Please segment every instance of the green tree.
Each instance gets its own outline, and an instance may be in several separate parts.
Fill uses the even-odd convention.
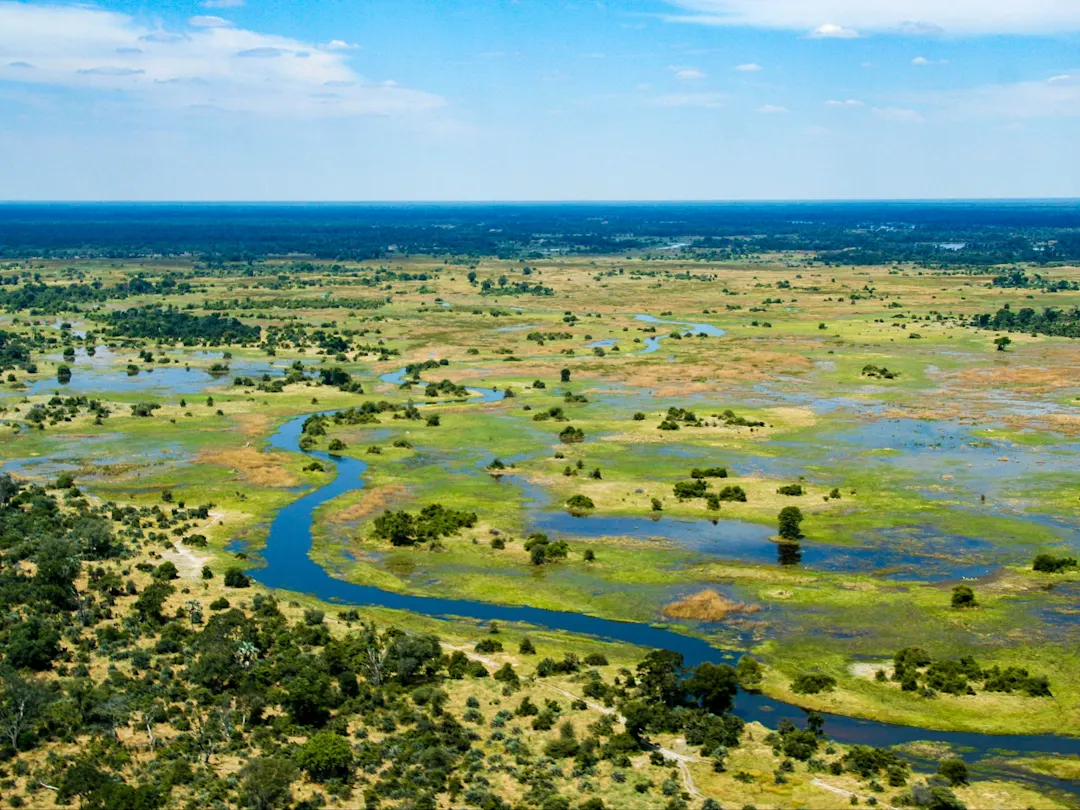
[[[1011,345],[1012,341],[1008,336],[1002,336],[995,339],[994,343],[997,348],[997,351],[1002,352],[1006,351],[1008,346]]]
[[[685,695],[682,678],[683,666],[683,657],[681,653],[668,650],[654,650],[649,652],[637,666],[638,682],[643,695],[661,703],[672,706],[682,703]]]
[[[340,735],[328,732],[321,732],[312,736],[297,752],[297,762],[301,769],[308,773],[314,781],[324,781],[331,778],[347,778],[353,761],[353,753],[348,739]]]
[[[965,585],[957,585],[952,588],[951,604],[953,608],[968,608],[978,606],[973,589],[969,586]]]
[[[718,715],[730,711],[733,705],[739,682],[736,669],[726,664],[716,665],[705,661],[697,666],[685,683],[686,690],[690,697],[708,711]]]
[[[792,541],[798,540],[803,537],[800,526],[804,518],[800,508],[793,506],[786,506],[779,512],[778,519],[779,535],[782,539]]]
[[[250,586],[250,580],[239,567],[233,566],[226,570],[224,578],[224,583],[226,587],[237,588],[245,588]]]
[[[174,587],[164,582],[156,581],[146,587],[139,596],[134,605],[135,609],[144,620],[160,624],[164,622],[165,618],[162,612],[165,601],[175,591]]]
[[[966,764],[961,758],[948,758],[941,761],[938,768],[938,774],[944,778],[953,786],[961,786],[967,784],[968,780],[968,769]]]
[[[24,677],[14,670],[6,669],[0,671],[0,730],[9,741],[13,750],[18,751],[20,739],[24,733],[30,731],[52,701],[51,693],[41,682],[33,678]]]
[[[259,757],[248,762],[240,773],[242,781],[242,798],[246,805],[254,810],[271,810],[289,805],[292,800],[290,788],[297,775],[296,766],[288,760],[280,757]]]
[[[60,635],[54,627],[38,616],[33,616],[27,620],[15,625],[10,632],[5,651],[6,663],[13,668],[40,671],[50,669],[53,661],[60,653]]]
[[[739,660],[736,669],[740,686],[747,691],[754,691],[760,689],[763,677],[762,668],[759,662],[749,655],[744,654]]]

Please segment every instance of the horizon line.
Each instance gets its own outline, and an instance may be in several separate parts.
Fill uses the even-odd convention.
[[[314,205],[397,206],[549,205],[727,205],[752,204],[913,203],[985,203],[1080,202],[1080,197],[1068,196],[1050,196],[1046,197],[909,197],[763,198],[659,199],[469,199],[451,200],[429,199],[396,200],[330,199],[233,200],[189,199],[170,200],[110,199],[93,200],[85,199],[16,199],[0,200],[0,206],[37,205],[246,205],[254,206],[283,205],[295,206]]]

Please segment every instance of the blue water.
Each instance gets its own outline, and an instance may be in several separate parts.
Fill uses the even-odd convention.
[[[689,667],[702,662],[736,662],[738,653],[714,648],[704,640],[670,629],[537,608],[400,594],[336,579],[308,557],[312,544],[311,529],[314,509],[329,501],[364,486],[365,462],[315,451],[307,454],[337,468],[333,480],[282,509],[273,520],[263,553],[265,566],[249,573],[268,587],[312,594],[323,600],[404,610],[436,617],[459,617],[483,621],[521,622],[548,629],[587,635],[646,647],[670,649],[681,653]],[[1080,739],[1040,735],[986,735],[973,733],[932,731],[826,714],[826,732],[839,741],[885,746],[930,739],[956,746],[970,762],[1001,748],[1030,753],[1080,754]],[[747,721],[759,721],[773,727],[782,719],[802,722],[803,710],[756,693],[739,692],[734,710]],[[270,440],[272,448],[298,453],[298,442],[306,415],[287,421]]]
[[[162,395],[195,395],[213,387],[231,385],[234,378],[238,376],[257,378],[267,373],[273,375],[276,370],[267,364],[240,358],[233,358],[225,362],[231,367],[228,374],[213,376],[204,368],[175,364],[152,367],[137,363],[141,370],[137,375],[129,376],[125,369],[101,370],[98,357],[104,350],[99,346],[94,358],[80,357],[78,349],[75,363],[71,365],[73,375],[70,382],[61,385],[54,377],[40,379],[30,385],[27,393],[31,395],[56,392],[63,396],[100,393],[144,393]],[[208,357],[213,357],[214,353],[203,353]]]
[[[713,325],[680,321],[660,319],[647,314],[638,314],[634,316],[636,320],[652,324],[659,324],[685,326],[693,335],[704,334],[711,337],[720,337],[727,333],[726,331]]]

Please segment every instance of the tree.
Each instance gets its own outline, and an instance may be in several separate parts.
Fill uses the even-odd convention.
[[[70,542],[56,538],[47,538],[40,543],[36,557],[37,571],[34,578],[42,597],[63,609],[75,609],[77,598],[77,594],[74,583],[79,574],[81,565],[74,548]]]
[[[19,740],[23,733],[30,730],[44,712],[51,701],[51,694],[45,686],[34,678],[25,678],[12,669],[5,669],[0,674],[0,729],[10,742],[12,748],[17,751]]]
[[[954,787],[967,784],[968,780],[968,769],[966,764],[961,758],[948,758],[941,761],[938,768],[938,774],[947,780]]]
[[[286,683],[286,696],[282,703],[289,713],[291,718],[297,725],[318,727],[324,725],[329,716],[329,708],[331,701],[331,686],[328,674],[309,666],[301,671]]]
[[[250,580],[239,567],[234,566],[227,569],[224,578],[224,583],[226,587],[239,588],[245,588],[250,586]]]
[[[595,505],[591,498],[580,493],[572,496],[567,500],[566,505],[571,512],[595,509]]]
[[[144,620],[154,622],[159,624],[164,622],[163,607],[166,600],[175,590],[173,586],[163,582],[155,581],[144,589],[136,601],[134,607]]]
[[[754,691],[760,689],[763,677],[762,672],[762,667],[758,661],[749,655],[743,655],[739,660],[736,668],[739,684],[742,688],[748,691]]]
[[[705,661],[696,667],[691,675],[686,681],[686,690],[691,698],[701,705],[706,710],[718,715],[726,713],[732,708],[738,689],[738,678],[735,668],[725,664],[716,665]]]
[[[569,383],[571,379],[571,371],[567,368],[563,368],[560,372],[560,378],[562,383]]]
[[[109,522],[101,518],[83,517],[76,521],[70,532],[70,536],[80,553],[85,559],[100,560],[111,557],[117,550],[114,546],[114,540]]]
[[[374,536],[387,540],[394,546],[408,546],[416,543],[416,528],[413,516],[404,511],[388,511],[374,520]]]
[[[798,507],[790,506],[782,508],[778,516],[779,536],[785,540],[795,541],[801,539],[803,536],[800,530],[800,525],[804,518],[802,512]]]
[[[1002,336],[995,339],[994,342],[997,348],[997,351],[1004,352],[1007,348],[1012,342],[1011,338],[1007,336]]]
[[[952,591],[951,604],[953,608],[968,608],[978,606],[973,589],[966,585],[955,585]]]
[[[175,564],[171,561],[167,560],[156,567],[152,574],[153,579],[161,581],[167,581],[179,578],[179,572]]]
[[[654,650],[649,652],[636,668],[640,687],[643,695],[670,706],[682,703],[685,692],[682,683],[683,657],[681,653],[668,650]]]
[[[346,778],[353,762],[353,753],[348,739],[340,735],[328,732],[321,732],[312,736],[300,749],[297,754],[297,761],[301,769],[305,770],[316,781],[323,781],[330,778]]]
[[[40,671],[50,669],[53,661],[60,653],[60,636],[56,629],[36,615],[14,626],[9,635],[6,647],[6,663],[14,669],[29,669]]]
[[[441,647],[438,636],[430,635],[403,635],[395,639],[388,649],[387,664],[395,673],[400,683],[407,684],[417,681],[423,673],[434,668],[442,655]]]
[[[288,760],[280,757],[260,757],[249,761],[241,771],[243,801],[253,810],[268,810],[289,805],[292,800],[290,786],[297,776],[297,770],[294,764]]]

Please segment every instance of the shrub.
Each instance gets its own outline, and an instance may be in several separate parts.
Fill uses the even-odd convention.
[[[796,677],[792,683],[791,689],[798,694],[817,694],[824,691],[832,691],[837,684],[836,679],[831,676],[819,673],[803,673]]]
[[[316,781],[323,781],[330,778],[343,778],[347,776],[353,760],[353,753],[348,739],[340,735],[329,732],[321,732],[312,736],[297,752],[297,764]]]
[[[1033,561],[1033,570],[1045,573],[1060,573],[1078,566],[1077,559],[1068,557],[1057,557],[1047,554],[1039,554]]]
[[[244,574],[240,567],[229,567],[225,573],[224,580],[225,587],[238,588],[245,588],[250,586],[250,580],[248,576]]]
[[[948,781],[953,786],[961,786],[967,784],[968,780],[968,770],[967,766],[963,760],[958,758],[949,758],[941,761],[938,768],[938,774]]]
[[[966,585],[955,585],[952,591],[951,600],[951,606],[954,608],[968,608],[978,606],[973,589]]]
[[[575,494],[568,499],[566,503],[567,507],[572,511],[581,511],[594,509],[595,505],[590,497],[580,494]]]

